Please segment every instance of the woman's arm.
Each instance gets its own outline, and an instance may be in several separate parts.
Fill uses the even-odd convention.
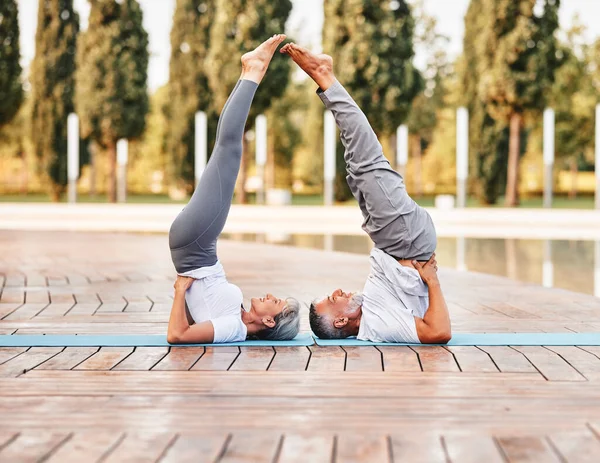
[[[421,343],[447,343],[451,338],[451,324],[448,310],[437,275],[437,264],[434,253],[430,260],[424,264],[414,261],[413,264],[428,287],[429,299],[429,306],[423,318],[415,317],[417,334]]]
[[[168,326],[167,341],[171,344],[194,343],[212,343],[214,338],[214,330],[213,325],[209,320],[201,323],[190,325],[186,311],[185,302],[185,294],[195,279],[188,277],[178,276],[174,286],[175,292],[173,303]]]

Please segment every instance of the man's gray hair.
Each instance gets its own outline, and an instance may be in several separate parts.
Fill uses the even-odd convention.
[[[316,336],[322,339],[343,339],[349,336],[344,328],[337,328],[333,325],[333,321],[329,315],[319,315],[316,311],[316,303],[320,302],[316,300],[311,303],[309,311],[309,320],[311,329]],[[360,293],[355,293],[350,299],[346,311],[352,313],[362,306],[363,300],[363,295]]]
[[[265,340],[290,340],[296,337],[299,331],[300,325],[300,302],[294,298],[290,297],[286,299],[286,305],[280,313],[275,316],[275,326],[272,328],[266,328],[256,333],[256,337]]]

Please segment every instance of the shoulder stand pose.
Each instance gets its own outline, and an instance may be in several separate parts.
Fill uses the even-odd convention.
[[[243,341],[249,336],[265,339],[293,339],[299,331],[299,302],[292,298],[283,300],[269,294],[262,298],[252,298],[250,310],[245,310],[242,305],[243,297],[240,289],[227,281],[223,268],[217,257],[216,244],[227,218],[241,161],[244,128],[255,92],[265,73],[275,51],[286,36],[281,34],[272,37],[253,51],[242,56],[242,74],[223,109],[219,120],[214,150],[194,194],[187,205],[174,221],[169,232],[169,242],[172,259],[178,275],[175,285],[175,294],[169,322],[167,338],[169,343],[217,343]]]
[[[446,343],[451,339],[451,326],[448,311],[437,276],[437,265],[434,252],[437,242],[435,229],[429,214],[412,200],[406,192],[402,176],[393,170],[383,154],[382,148],[366,117],[352,98],[334,76],[332,57],[325,55],[316,55],[304,48],[292,43],[284,46],[280,52],[288,54],[319,86],[317,93],[334,116],[344,145],[348,184],[361,209],[364,218],[363,227],[375,244],[370,256],[371,271],[362,293],[348,293],[339,289],[324,298],[315,301],[311,304],[309,318],[313,332],[321,338],[345,338],[351,336],[375,342]]]

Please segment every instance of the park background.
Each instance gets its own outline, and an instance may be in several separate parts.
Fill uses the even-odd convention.
[[[594,179],[594,110],[600,96],[600,42],[595,18],[600,7],[594,0],[445,1],[435,0],[393,1],[237,1],[191,0],[45,1],[40,11],[37,0],[3,1],[0,26],[0,192],[4,200],[64,200],[67,182],[67,114],[75,111],[81,119],[81,173],[78,183],[79,201],[115,201],[116,141],[121,138],[129,139],[128,201],[183,201],[194,185],[194,113],[207,112],[209,154],[219,111],[239,75],[239,55],[274,33],[285,30],[289,39],[333,55],[337,74],[368,115],[393,166],[396,155],[396,128],[405,123],[409,130],[409,156],[406,171],[407,188],[422,204],[432,205],[434,195],[456,192],[456,111],[461,105],[469,109],[469,204],[539,205],[544,184],[542,111],[550,106],[556,116],[556,162],[552,177],[559,207],[593,207]],[[265,187],[292,190],[295,204],[321,204],[323,185],[323,106],[314,95],[315,85],[285,57],[277,55],[248,119],[243,167],[236,192],[236,202],[253,202],[258,181],[255,163],[254,120],[262,112],[268,119],[267,161],[264,174]],[[343,149],[338,145],[335,199],[341,203],[352,199],[344,181]]]

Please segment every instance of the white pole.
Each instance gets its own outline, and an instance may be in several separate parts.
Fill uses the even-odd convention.
[[[600,103],[596,107],[596,120],[595,143],[595,172],[596,184],[595,201],[595,205],[596,209],[600,209]]]
[[[552,242],[549,240],[544,240],[543,244],[544,248],[543,257],[542,280],[542,285],[547,288],[552,288],[554,285],[554,268],[552,258]]]
[[[117,179],[118,183],[117,194],[117,201],[120,203],[126,202],[127,192],[127,174],[128,152],[128,139],[120,139],[117,143],[117,157],[118,175]]]
[[[397,147],[396,152],[396,169],[404,178],[406,171],[406,167],[408,160],[408,144],[409,140],[408,135],[408,126],[404,124],[397,127],[396,138]]]
[[[336,165],[336,125],[334,117],[331,111],[325,111],[324,120],[324,201],[325,205],[333,205],[334,199],[334,185]]]
[[[544,111],[543,120],[543,152],[544,174],[544,197],[543,202],[545,208],[552,208],[553,182],[553,169],[555,154],[555,114],[552,108],[548,108]]]
[[[265,201],[265,166],[267,159],[267,120],[266,116],[261,114],[256,117],[255,124],[256,140],[255,138],[256,156],[256,163],[257,173],[260,178],[260,185],[257,194],[257,203],[262,205]]]
[[[466,271],[468,270],[466,262],[466,240],[465,236],[458,236],[456,239],[456,269],[460,271]]]
[[[68,172],[68,199],[69,203],[75,203],[77,200],[77,182],[79,175],[79,117],[74,113],[70,113],[67,121],[68,125],[67,130],[68,134],[67,141],[67,160],[68,164],[67,168]]]
[[[595,297],[600,297],[600,241],[595,241],[594,246],[594,252],[595,256],[594,263],[594,293]]]
[[[457,207],[466,207],[466,182],[468,177],[469,123],[469,117],[468,110],[463,107],[457,108],[457,122],[456,145],[456,167],[457,189]]]
[[[195,157],[195,185],[197,185],[205,169],[207,161],[207,117],[204,112],[198,111],[195,115],[195,149],[194,153]]]

